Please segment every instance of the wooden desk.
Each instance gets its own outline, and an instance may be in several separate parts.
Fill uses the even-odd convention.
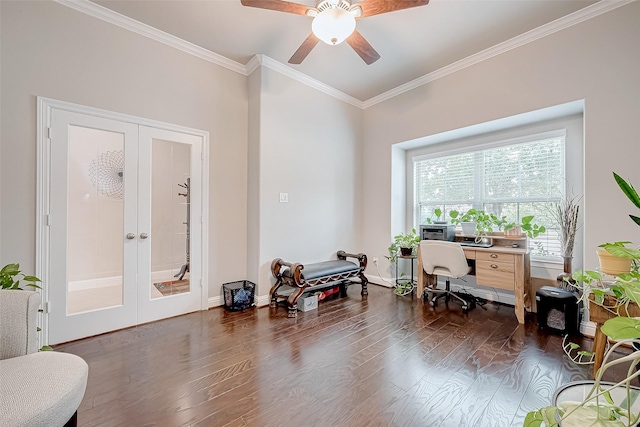
[[[502,235],[491,235],[494,246],[489,248],[471,247],[463,247],[467,259],[473,261],[474,267],[470,274],[476,275],[476,284],[486,286],[513,291],[515,298],[515,312],[519,323],[525,323],[525,301],[529,309],[531,304],[530,285],[530,259],[526,236],[516,237],[506,237]],[[437,276],[424,273],[420,251],[418,251],[418,276],[417,295],[421,298],[425,287],[435,288],[437,284]],[[457,241],[465,236],[456,236]],[[512,247],[513,244],[519,244],[517,248]]]
[[[594,362],[593,373],[594,379],[598,369],[602,366],[606,346],[607,338],[601,330],[601,326],[610,318],[617,316],[609,310],[593,302],[594,294],[589,294],[589,308],[590,320],[596,324],[596,330],[594,338],[593,351],[595,355]],[[634,303],[630,303],[628,307],[628,314],[632,317],[640,317],[640,307]],[[611,296],[606,296],[604,303],[607,307],[616,307],[617,300]],[[624,306],[612,309],[618,312],[620,316],[627,317],[627,311]]]

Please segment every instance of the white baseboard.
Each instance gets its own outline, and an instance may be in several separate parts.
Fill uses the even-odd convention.
[[[451,287],[452,291],[459,291],[463,290],[473,295],[488,301],[504,303],[510,305],[515,305],[515,298],[513,293],[508,293],[496,290],[495,292],[492,288],[480,287],[473,285],[467,285],[463,286],[452,282]],[[374,283],[386,287],[391,288],[394,286],[390,283],[394,280],[375,275],[367,274],[370,283]],[[442,281],[439,281],[440,288],[444,288],[446,282]]]
[[[208,297],[208,308],[212,308],[217,307],[224,305],[224,301],[222,296]],[[254,300],[257,307],[262,307],[268,305],[270,300],[268,295],[261,296],[255,296]]]
[[[370,284],[372,283],[378,285],[390,288],[394,287],[393,286],[390,282],[393,280],[384,278],[383,277],[369,274],[366,274],[367,279],[368,279]]]
[[[580,332],[584,335],[591,337],[594,337],[595,335],[596,328],[596,324],[593,322],[585,320],[583,320],[580,325]]]
[[[216,296],[212,297],[209,297],[208,300],[208,308],[212,308],[220,306],[224,305],[223,304],[223,300],[222,296]]]

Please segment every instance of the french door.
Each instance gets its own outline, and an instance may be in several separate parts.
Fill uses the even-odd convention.
[[[201,251],[202,243],[202,137],[93,115],[53,108],[50,112],[48,242],[47,324],[48,344],[54,344],[69,341],[197,310],[203,308]]]

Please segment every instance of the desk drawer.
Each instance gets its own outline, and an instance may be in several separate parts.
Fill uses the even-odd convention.
[[[513,259],[510,261],[489,261],[479,260],[479,256],[476,265],[476,284],[514,291],[515,281],[514,266]],[[478,251],[477,256],[481,255]]]
[[[481,251],[476,251],[476,259],[479,260],[495,262],[504,263],[514,264],[514,259],[515,259],[513,254],[499,252]]]

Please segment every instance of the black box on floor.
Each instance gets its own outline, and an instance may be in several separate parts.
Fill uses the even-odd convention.
[[[255,296],[255,284],[246,280],[231,282],[223,284],[224,307],[228,310],[233,311],[239,311],[254,306]]]
[[[540,327],[561,334],[578,335],[579,331],[581,312],[576,293],[566,290],[549,286],[543,286],[536,292],[537,312],[538,323]]]

